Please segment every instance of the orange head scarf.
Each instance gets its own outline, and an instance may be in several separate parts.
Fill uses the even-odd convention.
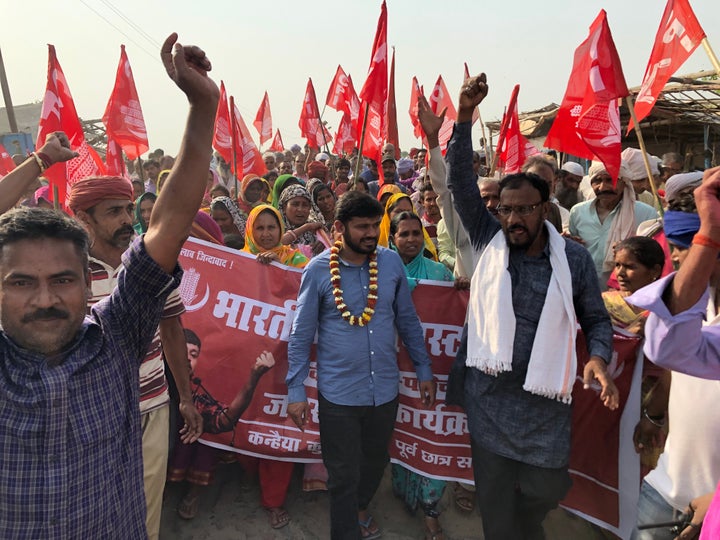
[[[301,268],[307,264],[308,259],[298,250],[282,244],[281,240],[285,230],[283,220],[279,210],[272,206],[267,204],[261,204],[253,208],[250,213],[247,220],[245,230],[245,244],[243,251],[256,255],[265,251],[269,251],[278,255],[278,262],[285,265]],[[253,229],[255,220],[263,212],[267,212],[272,214],[276,219],[279,225],[280,232],[278,244],[271,249],[267,250],[261,248],[254,237]]]

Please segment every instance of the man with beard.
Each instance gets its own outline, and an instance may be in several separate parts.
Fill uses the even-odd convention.
[[[575,204],[583,201],[584,197],[579,189],[580,183],[584,175],[584,169],[579,163],[568,161],[561,168],[557,174],[557,180],[555,191],[555,195],[561,206],[570,211]]]
[[[477,268],[472,277],[468,317],[447,393],[448,403],[465,404],[471,441],[477,498],[486,540],[543,538],[542,523],[547,513],[564,497],[570,486],[568,467],[570,449],[571,395],[576,373],[576,319],[580,322],[586,337],[590,358],[584,369],[584,383],[589,386],[595,378],[601,385],[600,399],[611,409],[618,407],[618,393],[605,368],[612,355],[612,328],[600,294],[591,259],[584,247],[562,237],[546,220],[549,202],[549,185],[534,174],[521,173],[505,177],[500,183],[500,200],[497,220],[485,209],[472,167],[471,114],[488,93],[485,74],[465,80],[459,99],[458,117],[447,152],[448,182],[457,212],[473,247]]]
[[[394,426],[398,403],[398,370],[396,344],[396,330],[403,341],[415,366],[422,401],[428,408],[434,404],[436,390],[420,324],[412,302],[402,261],[395,251],[377,246],[383,208],[373,197],[351,190],[341,198],[336,208],[334,228],[341,236],[332,249],[312,259],[303,272],[295,318],[288,345],[288,413],[299,428],[303,430],[310,412],[303,383],[309,374],[311,344],[317,331],[317,379],[320,433],[323,459],[329,475],[331,539],[378,538],[381,530],[366,509],[378,487],[389,458],[388,446]]]
[[[180,397],[179,409],[187,427],[199,436],[202,432],[202,419],[192,400],[184,334],[180,319],[185,310],[178,291],[174,289],[167,298],[161,318],[140,368],[140,405],[142,433],[142,450],[148,536],[156,539],[159,534],[162,498],[166,476],[169,438],[170,398],[164,368],[163,355],[171,369]],[[88,313],[93,305],[111,294],[117,284],[119,275],[123,267],[122,256],[134,238],[132,185],[123,177],[91,177],[77,181],[71,186],[68,196],[68,205],[87,231],[91,239],[89,260],[92,294],[88,301]]]

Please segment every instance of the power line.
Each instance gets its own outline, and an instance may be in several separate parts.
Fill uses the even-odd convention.
[[[158,49],[160,48],[161,44],[128,17],[114,5],[108,0],[101,0],[103,4],[104,4],[109,8],[122,19],[132,28],[152,45]]]

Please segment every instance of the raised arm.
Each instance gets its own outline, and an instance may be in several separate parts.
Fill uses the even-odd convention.
[[[45,143],[34,155],[30,156],[0,181],[0,214],[4,213],[11,209],[30,186],[42,173],[45,169],[41,169],[40,162],[46,168],[55,163],[64,162],[77,157],[78,153],[71,150],[67,136],[64,132],[58,131],[47,136]]]
[[[207,172],[210,160],[215,114],[219,97],[219,90],[207,73],[212,66],[202,50],[194,46],[183,46],[177,43],[177,34],[173,33],[166,40],[161,49],[161,57],[168,75],[187,96],[190,108],[180,149],[174,166],[155,204],[147,233],[144,240],[147,252],[165,271],[171,272],[175,267],[180,250],[190,232],[193,220],[201,204],[207,181]]]

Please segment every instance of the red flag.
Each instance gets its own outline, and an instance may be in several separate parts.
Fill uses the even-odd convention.
[[[264,97],[253,123],[260,136],[260,146],[261,146],[272,138],[272,121],[269,100],[267,92],[265,92]]]
[[[47,84],[38,131],[36,147],[40,148],[44,143],[48,135],[56,131],[64,131],[68,136],[71,148],[79,152],[80,156],[68,162],[55,164],[46,170],[44,175],[49,181],[51,186],[56,186],[60,204],[64,205],[68,185],[80,178],[86,176],[104,174],[104,168],[100,159],[94,155],[85,140],[83,130],[75,108],[73,99],[63,72],[57,58],[55,49],[53,45],[48,45],[49,49]]]
[[[479,110],[477,106],[473,111],[471,123],[471,125],[474,125],[479,118]],[[464,66],[464,80],[467,80],[470,76],[469,69],[467,64],[465,61]]]
[[[649,114],[658,96],[669,79],[691,55],[706,36],[689,4],[688,0],[668,0],[656,37],[640,90],[635,101],[635,112],[638,123]],[[632,118],[628,126],[628,132],[633,128]]]
[[[125,46],[121,44],[121,55],[116,74],[115,84],[102,119],[107,131],[108,137],[113,139],[123,150],[130,160],[134,160],[149,150],[147,133],[141,107],[129,62],[125,50]]]
[[[621,128],[617,99],[629,95],[621,65],[606,18],[606,12],[602,9],[590,27],[589,37],[575,50],[573,67],[565,95],[543,146],[588,159],[600,159],[613,179],[618,179],[621,159]]]
[[[280,134],[279,129],[276,129],[276,133],[274,138],[269,149],[270,150],[278,152],[283,152],[285,148]]]
[[[357,128],[362,137],[362,128],[365,123],[365,130],[364,139],[361,143],[364,154],[379,163],[381,159],[381,153],[385,131],[384,124],[387,107],[388,79],[387,46],[387,13],[386,2],[383,1],[374,40],[370,64],[366,81],[359,95],[361,102],[360,113],[358,120]]]
[[[326,105],[337,111],[350,113],[348,106],[347,96],[348,84],[349,84],[348,77],[340,65],[339,64],[333,80],[331,83],[326,99]]]
[[[322,123],[313,84],[309,78],[303,103],[303,107],[298,124],[301,132],[301,136],[305,137],[309,146],[315,148],[320,148],[331,140],[331,136]],[[322,131],[319,127],[322,126]]]
[[[107,174],[115,176],[126,176],[126,169],[124,160],[122,154],[122,150],[118,144],[113,140],[109,134],[108,135],[105,164]]]
[[[418,100],[422,93],[422,92],[416,77],[413,76],[410,102],[409,115],[414,129],[413,134],[418,138],[424,139],[424,133],[421,126],[418,113]]]
[[[352,81],[352,77],[348,74],[348,85],[346,89],[346,94],[345,94],[347,106],[348,107],[351,120],[353,122],[353,126],[355,126],[358,120],[360,111],[360,101],[356,92]],[[352,128],[355,130],[355,127]]]
[[[220,93],[220,97],[216,114],[213,141],[213,148],[219,153],[226,163],[233,164],[232,153],[232,129],[227,96],[223,81],[221,81]]]
[[[347,113],[343,115],[341,120],[334,140],[333,153],[339,155],[351,153],[355,145],[354,127],[350,117]]]
[[[10,172],[15,168],[15,164],[10,155],[6,150],[2,144],[0,144],[0,176],[4,176]]]
[[[393,46],[393,53],[391,61],[390,74],[388,89],[387,108],[387,120],[385,128],[385,141],[394,145],[395,151],[395,160],[400,159],[400,151],[397,120],[397,112],[395,96],[395,84],[394,80],[395,68],[395,51]]]
[[[516,85],[513,90],[507,110],[507,113],[503,119],[498,139],[497,153],[501,164],[503,164],[505,174],[510,174],[519,172],[527,157],[539,153],[538,149],[524,137],[520,130],[518,112],[517,98],[520,86]]]
[[[441,76],[439,76],[429,99],[430,108],[435,114],[439,114],[444,109],[446,109],[445,118],[439,133],[439,143],[441,148],[444,152],[446,146],[452,135],[454,123],[457,118],[457,113],[453,101],[448,92],[445,84]]]
[[[250,173],[261,175],[265,174],[267,170],[263,161],[262,155],[255,144],[247,127],[237,107],[233,106],[235,122],[235,150],[238,170],[234,172],[237,178],[241,178]]]

